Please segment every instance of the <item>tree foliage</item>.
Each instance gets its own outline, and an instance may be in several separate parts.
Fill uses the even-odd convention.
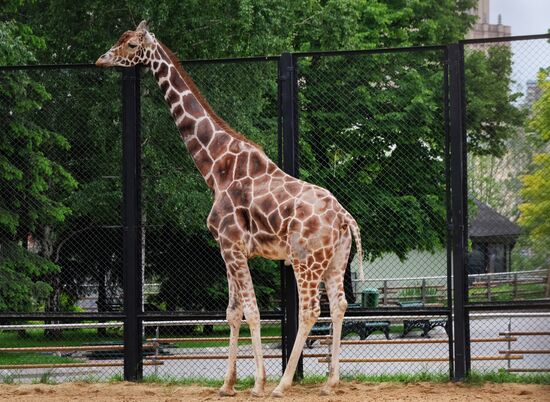
[[[521,178],[522,186],[520,191],[523,201],[519,206],[520,214],[518,222],[527,230],[530,249],[536,252],[542,264],[548,264],[550,245],[550,154],[548,147],[550,140],[550,69],[539,71],[538,84],[540,91],[540,97],[533,105],[533,114],[530,120],[530,128],[537,133],[540,143],[545,144],[541,147],[541,151],[533,156],[531,171]]]
[[[42,84],[35,81],[24,71],[6,72],[0,76],[0,111],[1,119],[0,156],[0,216],[0,310],[28,311],[36,308],[52,288],[44,281],[44,275],[56,272],[60,268],[49,259],[43,258],[45,245],[40,243],[48,228],[63,222],[71,211],[63,200],[76,186],[75,180],[63,165],[51,158],[55,153],[68,151],[71,146],[64,136],[48,129],[34,118],[51,99],[51,95]],[[34,51],[44,47],[44,42],[26,26],[12,22],[0,22],[0,64],[23,64],[35,61]],[[38,255],[28,251],[27,237],[34,232]]]

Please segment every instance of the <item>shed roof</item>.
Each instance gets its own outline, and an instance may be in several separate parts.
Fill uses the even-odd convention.
[[[516,224],[487,205],[475,199],[472,199],[478,209],[474,218],[470,221],[469,228],[469,237],[473,239],[490,238],[501,238],[513,241],[515,241],[521,232],[521,228]]]

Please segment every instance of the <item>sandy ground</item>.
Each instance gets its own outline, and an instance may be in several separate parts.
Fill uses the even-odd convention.
[[[550,401],[550,386],[515,384],[491,384],[479,385],[423,383],[406,384],[398,383],[373,383],[343,382],[332,396],[320,396],[321,384],[293,386],[287,393],[283,401],[350,402],[359,401],[497,401]],[[263,400],[282,401],[271,397],[255,398],[250,396],[249,390],[238,391],[236,397],[224,398],[218,397],[216,389],[198,386],[176,386],[123,383],[68,383],[56,385],[30,384],[0,385],[0,401],[29,401],[38,402],[61,401],[107,402],[118,401],[158,401],[165,402],[188,401],[234,401]],[[271,391],[275,385],[270,383],[266,390]]]

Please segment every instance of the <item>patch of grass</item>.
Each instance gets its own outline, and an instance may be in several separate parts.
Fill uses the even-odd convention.
[[[223,386],[223,380],[200,378],[188,378],[166,377],[152,375],[143,377],[142,383],[157,383],[168,385],[195,385],[216,388]],[[252,388],[254,384],[254,377],[245,377],[237,380],[235,387],[238,390],[242,390]]]
[[[513,284],[504,284],[492,287],[491,288],[491,301],[503,302],[517,300],[527,300],[538,299],[544,296],[545,288],[545,284],[527,284],[517,283],[517,295],[515,299],[513,296]],[[473,301],[481,301],[488,300],[487,287],[485,286],[481,286],[479,287],[471,287],[469,290],[469,298]]]
[[[57,356],[49,354],[36,352],[10,352],[8,353],[0,353],[0,365],[7,365],[30,364],[50,364],[69,363],[78,362],[79,360],[67,357]]]
[[[32,384],[44,384],[53,385],[57,383],[51,378],[51,376],[52,372],[49,370],[42,373],[39,378],[33,380]]]
[[[10,374],[1,376],[0,383],[7,384],[14,384],[15,382],[15,376]]]
[[[398,294],[398,299],[402,298],[408,300],[415,299],[422,300],[422,289],[420,284],[418,284],[417,287],[413,287],[401,290]],[[438,288],[426,287],[424,290],[424,294],[426,303],[436,303],[439,301],[438,292]]]
[[[124,381],[123,375],[121,374],[116,374],[112,376],[108,381],[110,383],[120,382]]]
[[[25,336],[21,336],[15,331],[4,331],[0,332],[0,345],[5,348],[26,347],[44,347],[67,346],[83,345],[89,343],[94,343],[100,341],[119,341],[122,339],[112,331],[107,331],[108,337],[100,337],[95,329],[68,329],[63,331],[62,339],[56,340],[51,340],[44,336],[44,330],[29,330],[25,331]],[[69,357],[56,356],[48,353],[36,352],[9,352],[7,353],[0,353],[0,365],[17,364],[41,364],[70,363],[80,361]]]
[[[405,373],[385,374],[373,375],[359,374],[347,376],[343,376],[342,380],[347,381],[373,382],[377,383],[382,382],[398,382],[405,383],[428,382],[440,383],[449,381],[449,375],[446,373],[438,373],[420,372],[411,374]]]
[[[27,330],[24,337],[19,336],[16,331],[6,331],[0,332],[0,345],[6,347],[59,346],[72,346],[101,341],[121,341],[122,337],[116,334],[115,331],[108,331],[106,337],[99,336],[96,329],[67,329],[63,331],[62,339],[56,340],[51,340],[44,336],[44,330]]]

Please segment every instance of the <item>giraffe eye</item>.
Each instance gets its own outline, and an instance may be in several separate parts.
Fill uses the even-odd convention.
[[[131,49],[133,49],[137,47],[137,44],[133,43],[128,43],[128,47]]]

